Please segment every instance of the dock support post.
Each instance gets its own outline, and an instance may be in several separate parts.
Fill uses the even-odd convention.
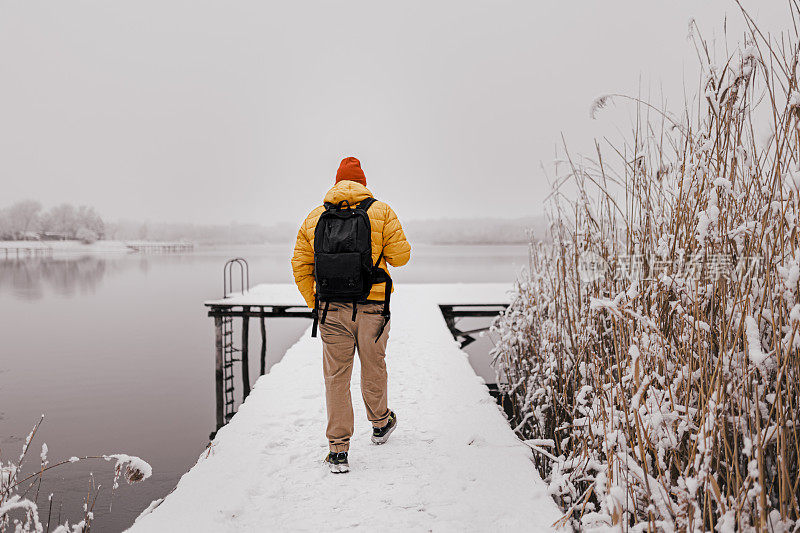
[[[261,308],[262,314],[260,317],[261,346],[260,361],[260,375],[265,375],[266,357],[266,335],[265,318],[263,315],[263,308]]]
[[[222,317],[214,316],[215,334],[215,378],[216,384],[215,388],[216,392],[216,430],[218,430],[225,424],[224,413],[224,379],[223,366],[224,362],[223,345]]]
[[[243,310],[244,314],[243,318],[242,331],[241,359],[242,369],[243,393],[243,400],[249,395],[250,391],[249,364],[249,317],[248,315],[250,308],[244,305]]]

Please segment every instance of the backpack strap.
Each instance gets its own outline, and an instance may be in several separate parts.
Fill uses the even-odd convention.
[[[358,204],[357,207],[366,211],[376,202],[376,199],[372,197],[367,197]]]
[[[392,288],[392,280],[388,273],[383,269],[379,267],[380,263],[384,256],[382,251],[377,261],[373,267],[373,283],[385,283],[385,290],[383,310],[381,314],[384,320],[375,339],[376,344],[382,335],[390,319],[390,300]]]
[[[319,298],[315,293],[315,301],[314,308],[312,311],[312,319],[313,317],[311,336],[316,338],[317,332],[319,321],[319,314],[318,310],[319,306]]]
[[[317,336],[318,326],[320,324],[324,324],[329,308],[329,302],[326,301],[322,313],[321,318],[319,312],[320,303],[318,295],[315,295],[315,306],[312,312],[312,319],[313,317],[311,336],[316,337]]]
[[[375,344],[379,340],[383,333],[387,325],[390,320],[390,300],[392,288],[392,282],[391,278],[387,274],[385,283],[385,287],[384,308],[382,314],[384,320],[379,330],[375,340]]]

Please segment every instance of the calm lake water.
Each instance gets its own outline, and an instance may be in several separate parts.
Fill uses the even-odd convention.
[[[92,483],[101,486],[95,509],[96,531],[123,531],[151,501],[165,496],[204,449],[215,423],[214,408],[213,324],[201,302],[222,296],[222,266],[229,257],[242,256],[250,262],[251,283],[292,281],[288,262],[291,246],[252,246],[231,248],[201,248],[187,255],[78,255],[42,259],[0,260],[0,461],[18,457],[25,438],[42,413],[46,416],[29,453],[28,464],[38,468],[41,443],[48,443],[50,463],[73,456],[125,453],[140,456],[152,465],[155,473],[146,482],[129,487],[124,483],[112,494],[113,463],[99,461],[68,464],[47,474],[37,499],[47,517],[47,496],[53,492],[53,518],[80,520],[84,495]],[[511,282],[528,260],[525,246],[416,246],[410,265],[392,272],[396,282]],[[267,319],[268,367],[275,363],[311,324],[305,319]],[[492,341],[483,337],[468,348],[474,367],[489,383],[494,380],[485,358]],[[257,349],[251,362],[253,382],[258,374]],[[258,334],[257,321],[250,326]]]

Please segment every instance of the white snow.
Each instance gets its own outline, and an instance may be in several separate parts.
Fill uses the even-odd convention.
[[[750,361],[757,366],[763,365],[768,355],[762,351],[761,336],[757,322],[752,316],[748,316],[745,318],[746,336],[748,344],[748,352]]]
[[[499,408],[469,364],[466,356],[451,336],[436,304],[491,303],[508,302],[507,285],[489,284],[456,285],[398,285],[392,299],[392,322],[386,362],[389,370],[389,405],[398,414],[398,427],[387,444],[380,446],[370,444],[370,427],[359,392],[358,357],[351,388],[357,424],[350,451],[351,473],[332,475],[322,460],[327,453],[325,404],[320,341],[306,334],[255,386],[250,396],[193,468],[183,476],[174,492],[131,527],[132,532],[205,531],[548,531],[561,515],[531,461],[532,451],[514,435]],[[257,286],[248,294],[235,297],[239,304],[300,304],[300,298],[293,286]]]
[[[731,182],[727,179],[722,177],[717,177],[713,182],[714,186],[723,188],[726,192],[730,192],[732,190],[732,186]]]
[[[793,90],[790,96],[789,101],[789,107],[792,108],[796,107],[800,107],[800,94],[797,90]]]
[[[151,502],[147,508],[138,515],[134,522],[139,522],[143,517],[148,515],[162,503],[164,499],[162,497]]]
[[[720,210],[717,204],[717,196],[715,190],[710,193],[709,205],[706,210],[700,212],[697,228],[697,234],[699,242],[702,244],[708,239],[710,232],[710,226],[717,223],[720,215]]]
[[[107,461],[116,460],[115,469],[115,474],[113,484],[114,489],[118,488],[118,480],[121,474],[126,480],[130,484],[147,479],[152,475],[152,468],[147,462],[138,457],[119,453],[115,454],[104,455],[103,458]]]

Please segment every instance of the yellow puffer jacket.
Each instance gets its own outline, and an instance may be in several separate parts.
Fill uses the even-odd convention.
[[[401,225],[394,211],[385,202],[375,201],[368,211],[371,227],[372,260],[374,265],[383,251],[383,258],[379,266],[389,273],[386,264],[396,267],[405,265],[410,259],[411,248],[406,238]],[[295,282],[309,308],[313,308],[315,297],[314,264],[314,245],[315,229],[320,216],[324,210],[324,206],[319,206],[308,215],[299,230],[291,263]],[[368,197],[373,197],[372,193],[364,186],[354,181],[342,180],[330,189],[323,201],[335,204],[345,200],[351,205],[355,205]],[[385,293],[385,282],[373,286],[367,299],[375,301],[383,301]]]

